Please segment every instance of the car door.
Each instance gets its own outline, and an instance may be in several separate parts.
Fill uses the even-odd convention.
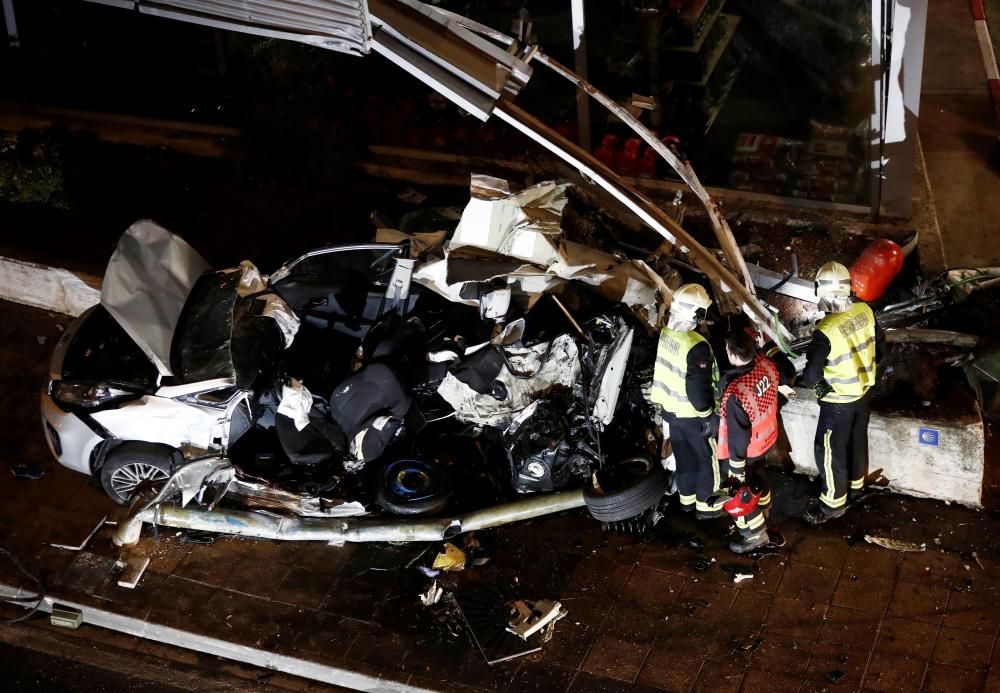
[[[272,275],[269,281],[271,288],[282,297],[303,320],[317,326],[330,328],[358,337],[364,337],[371,325],[384,313],[387,291],[399,261],[407,262],[408,244],[362,244],[358,245],[328,247],[311,251],[284,265]]]

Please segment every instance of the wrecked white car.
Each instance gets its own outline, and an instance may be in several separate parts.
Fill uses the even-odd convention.
[[[161,492],[132,513],[139,520],[265,536],[280,534],[257,509],[277,510],[312,519],[368,514],[431,515],[472,510],[472,516],[431,521],[433,537],[586,504],[596,519],[613,524],[652,511],[671,485],[659,461],[660,438],[642,391],[651,374],[655,335],[670,295],[666,281],[644,262],[602,252],[564,239],[559,228],[567,184],[546,183],[512,194],[502,181],[474,177],[472,200],[453,227],[425,233],[380,229],[373,244],[328,247],[306,253],[265,277],[248,261],[233,269],[215,271],[185,242],[150,221],[137,222],[124,234],[109,264],[100,302],[69,327],[56,348],[42,400],[42,415],[50,448],[61,464],[96,477],[109,496],[123,504],[142,488],[157,487]],[[209,509],[174,507],[168,519],[163,503],[178,494]],[[327,540],[353,540],[347,524],[341,523]],[[400,539],[397,525],[364,536]]]

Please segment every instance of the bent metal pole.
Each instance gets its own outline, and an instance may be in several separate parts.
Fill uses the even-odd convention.
[[[290,541],[321,541],[333,544],[352,542],[412,542],[445,540],[465,532],[485,529],[581,507],[586,503],[581,490],[542,494],[449,518],[406,519],[344,518],[312,518],[282,517],[250,511],[220,509],[210,510],[183,507],[173,504],[164,504],[139,510],[130,514],[118,524],[112,540],[119,546],[131,546],[138,542],[143,523],[241,536]]]

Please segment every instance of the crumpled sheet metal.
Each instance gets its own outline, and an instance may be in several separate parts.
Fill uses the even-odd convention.
[[[156,366],[161,375],[172,375],[170,367],[171,344],[176,326],[188,295],[199,277],[211,267],[187,242],[150,220],[140,220],[131,225],[121,237],[107,267],[102,285],[101,303]]]
[[[533,374],[531,378],[524,379],[513,376],[506,366],[502,367],[496,379],[505,385],[508,396],[500,401],[490,394],[480,394],[448,372],[437,391],[455,410],[458,421],[506,429],[517,414],[529,406],[534,401],[555,387],[572,387],[581,374],[578,348],[572,336],[567,334],[553,339],[547,360],[544,356],[549,349],[549,342],[522,349],[506,348],[508,360],[513,368],[519,373]]]
[[[643,260],[625,260],[585,245],[566,240],[561,231],[561,217],[567,201],[566,190],[570,184],[548,181],[511,195],[505,181],[473,174],[470,199],[454,234],[443,250],[444,257],[431,256],[414,271],[413,280],[454,302],[476,306],[476,298],[461,298],[463,283],[504,277],[513,289],[529,296],[529,308],[542,294],[555,290],[567,281],[578,281],[592,287],[607,299],[628,305],[651,333],[662,327],[672,292],[663,279]],[[460,282],[450,276],[450,264],[459,256],[467,262],[482,259],[482,276],[468,277],[467,267]],[[500,271],[491,267],[490,262],[498,255],[522,262]]]

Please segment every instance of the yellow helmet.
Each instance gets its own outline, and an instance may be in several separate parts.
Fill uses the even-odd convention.
[[[680,320],[694,320],[698,318],[698,310],[705,311],[713,303],[708,293],[701,285],[691,283],[683,285],[673,292],[670,309],[670,316]]]
[[[815,282],[818,299],[827,299],[841,297],[849,297],[851,293],[851,276],[847,267],[840,263],[831,261],[821,266],[817,273]]]

